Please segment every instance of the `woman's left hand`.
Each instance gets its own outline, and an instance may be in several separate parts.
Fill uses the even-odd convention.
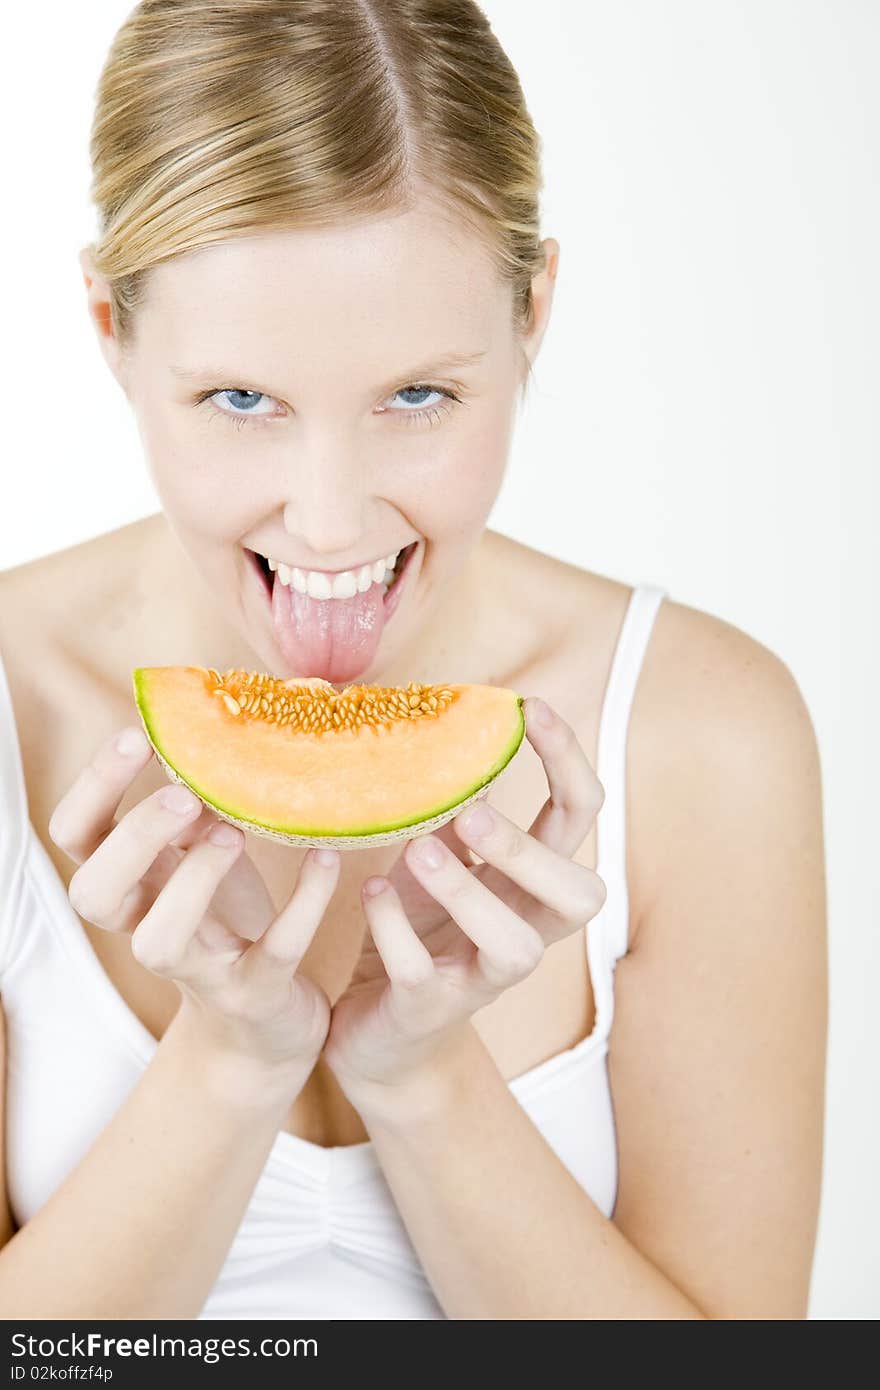
[[[411,840],[387,878],[367,879],[361,895],[370,931],[347,989],[335,1002],[322,1056],[352,1103],[404,1083],[408,1086],[454,1046],[470,1016],[530,974],[541,961],[546,946],[584,927],[605,903],[606,887],[595,872],[571,860],[585,839],[604,800],[604,791],[571,727],[553,711],[548,728],[537,721],[541,701],[525,699],[526,736],[543,762],[550,794],[527,833],[480,800],[436,833]],[[491,822],[487,835],[479,838],[466,824],[474,811],[488,811]],[[428,846],[440,852],[437,868],[424,864],[420,855]],[[473,866],[465,861],[468,847],[486,862]],[[375,882],[385,885],[376,897],[364,889]],[[416,879],[413,892],[404,887],[404,872]]]

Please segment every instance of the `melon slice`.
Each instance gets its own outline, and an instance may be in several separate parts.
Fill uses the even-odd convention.
[[[391,843],[442,826],[488,788],[514,757],[525,735],[523,697],[508,688],[474,684],[385,686],[354,684],[340,690],[321,678],[280,679],[263,673],[187,666],[139,668],[133,671],[134,697],[150,744],[171,778],[186,785],[221,818],[248,831],[290,844],[355,849]]]

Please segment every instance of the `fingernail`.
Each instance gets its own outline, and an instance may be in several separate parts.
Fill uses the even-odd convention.
[[[184,786],[167,786],[160,794],[161,804],[167,809],[179,814],[188,814],[195,810],[200,804],[195,795]]]
[[[146,751],[147,741],[142,731],[134,726],[122,731],[115,741],[115,746],[118,752],[125,756],[141,755]]]
[[[466,812],[460,824],[466,834],[475,838],[479,838],[488,834],[493,827],[494,819],[490,808],[483,804],[479,804]]]
[[[552,727],[554,721],[554,717],[553,713],[545,702],[540,699],[536,699],[534,705],[536,721],[541,727],[548,728]]]
[[[332,867],[336,864],[338,857],[337,852],[326,848],[319,848],[315,850],[314,857],[317,863],[325,867]]]
[[[437,842],[430,837],[417,842],[416,848],[413,852],[416,857],[417,862],[425,867],[433,869],[439,868],[443,862],[443,853]]]
[[[363,884],[363,890],[366,895],[371,897],[376,896],[385,890],[386,885],[386,881],[379,877],[371,877]]]
[[[208,833],[208,838],[212,844],[222,847],[231,847],[239,841],[240,832],[230,824],[221,822],[212,826]]]

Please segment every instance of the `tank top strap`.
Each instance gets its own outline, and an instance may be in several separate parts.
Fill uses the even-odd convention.
[[[23,769],[11,695],[2,657],[0,652],[0,982],[10,960],[15,926],[19,915],[19,906],[23,880],[23,865],[29,841],[29,818]]]
[[[606,914],[606,956],[612,967],[628,950],[629,899],[626,870],[626,749],[630,715],[638,680],[658,609],[667,591],[656,584],[640,584],[633,589],[617,642],[603,703],[598,736],[596,773],[605,791],[605,799],[597,817],[597,869],[607,888],[606,908],[615,905]]]

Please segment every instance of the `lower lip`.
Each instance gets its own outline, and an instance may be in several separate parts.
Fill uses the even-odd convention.
[[[413,562],[421,547],[421,541],[418,541],[406,556],[402,568],[383,597],[383,603],[386,624],[390,619],[399,603],[404,588],[413,569]],[[278,582],[273,571],[273,577],[270,581],[255,553],[248,549],[248,555],[261,583],[261,588],[271,607],[272,597],[272,584]],[[329,599],[323,602],[334,602],[337,600]]]

